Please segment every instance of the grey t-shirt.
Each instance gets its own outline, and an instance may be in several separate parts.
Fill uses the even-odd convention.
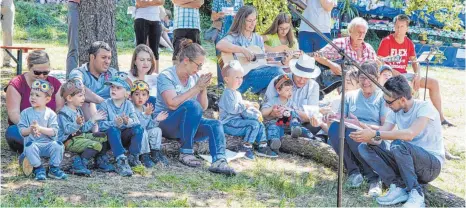
[[[225,88],[221,97],[218,104],[219,108],[219,120],[223,123],[221,124],[225,124],[229,121],[236,118],[242,118],[241,113],[246,110],[246,106],[243,104],[243,100],[241,95],[238,91],[227,88]]]
[[[75,133],[79,131],[79,130],[83,133],[85,133],[90,132],[95,124],[93,123],[89,120],[86,122],[81,126],[76,123],[77,118],[78,114],[79,116],[83,116],[83,113],[80,107],[75,110],[73,110],[66,105],[59,111],[58,116],[58,121],[59,126],[58,137],[58,141],[65,141],[69,136],[70,135]]]
[[[69,79],[75,78],[79,78],[82,79],[84,85],[93,92],[95,93],[104,99],[106,99],[110,98],[110,87],[109,85],[105,85],[105,82],[110,80],[113,76],[117,74],[118,70],[111,68],[109,68],[107,72],[103,73],[97,78],[95,77],[89,72],[88,67],[88,63],[86,63],[82,65],[82,66],[72,70],[69,75]]]
[[[162,111],[170,111],[165,101],[162,96],[162,93],[168,90],[175,90],[177,95],[183,94],[189,90],[194,87],[200,76],[197,74],[190,76],[188,81],[186,85],[182,85],[182,84],[178,77],[176,73],[176,68],[177,67],[173,66],[166,69],[160,73],[157,79],[157,96],[155,110],[155,115]],[[193,100],[197,100],[197,95],[191,98]]]
[[[322,6],[320,2],[320,0],[307,0],[307,6],[303,13],[303,16],[307,18],[313,25],[317,27],[321,32],[326,33],[330,33],[331,27],[331,12],[327,12]],[[303,21],[301,21],[299,31],[315,32],[314,30]]]
[[[250,40],[241,34],[230,34],[224,37],[224,38],[230,42],[235,45],[241,46],[246,48],[253,45],[253,46],[257,46],[260,47],[264,52],[264,42],[261,36],[255,33],[253,33],[251,38]]]
[[[293,84],[291,103],[288,105],[294,110],[304,111],[304,105],[318,106],[319,102],[319,86],[313,79],[309,79],[305,86],[299,88],[294,84],[292,76],[295,76],[291,73],[287,73],[288,77],[292,80]],[[278,92],[276,90],[274,85],[274,81],[279,77],[277,76],[270,82],[268,86],[265,94],[264,101],[263,105],[267,105],[268,101],[278,96]]]
[[[398,129],[408,129],[418,118],[425,117],[429,119],[427,126],[416,136],[409,143],[420,147],[432,154],[443,164],[445,159],[445,153],[443,140],[442,135],[442,130],[439,113],[435,108],[430,102],[418,100],[414,100],[414,103],[411,109],[407,113],[402,110],[396,113],[390,110],[387,116],[386,122],[397,125]]]
[[[349,112],[358,118],[358,120],[362,122],[367,124],[381,126],[381,118],[386,116],[388,109],[385,104],[383,97],[383,92],[377,89],[370,97],[366,98],[363,94],[362,89],[357,89],[359,90],[350,91],[345,98],[345,112],[346,116],[349,116],[348,113]]]
[[[46,109],[42,111],[36,111],[32,106],[23,110],[20,114],[20,120],[18,124],[18,128],[20,132],[23,128],[28,128],[32,125],[33,121],[37,121],[38,125],[42,127],[51,128],[53,129],[55,133],[53,137],[46,136],[45,134],[42,134],[38,137],[33,136],[33,134],[29,134],[28,136],[24,137],[24,145],[31,141],[41,143],[46,143],[57,140],[59,126],[58,125],[57,117],[56,113],[52,110],[46,106]]]

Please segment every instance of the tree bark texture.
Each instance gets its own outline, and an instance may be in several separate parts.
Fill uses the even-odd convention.
[[[115,13],[115,0],[85,0],[80,2],[79,11],[79,16],[80,20],[79,25],[79,63],[81,64],[89,62],[89,57],[88,50],[91,44],[96,41],[103,41],[109,44],[112,49],[112,61],[110,66],[118,70],[117,49],[115,31],[116,26]]]

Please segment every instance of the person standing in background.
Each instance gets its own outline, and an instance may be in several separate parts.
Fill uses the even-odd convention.
[[[137,1],[136,3],[135,18],[134,23],[134,27],[136,38],[136,45],[145,44],[149,46],[153,52],[155,57],[155,68],[154,72],[158,73],[159,58],[159,54],[158,50],[162,33],[162,28],[160,14],[161,10],[160,6],[164,4],[165,0],[156,0],[156,3],[146,6],[139,5]]]
[[[174,7],[174,23],[173,27],[174,29],[173,33],[174,37],[173,40],[173,44],[174,50],[172,58],[174,65],[178,63],[177,56],[180,50],[180,44],[184,38],[191,39],[194,43],[201,44],[200,39],[200,17],[199,8],[204,4],[204,0],[172,0]]]
[[[68,24],[68,51],[66,63],[66,77],[68,77],[69,73],[74,69],[78,67],[79,63],[79,28],[78,30],[79,24],[79,10],[80,0],[68,0],[68,5],[67,3],[68,11],[68,20],[67,18]]]
[[[331,23],[331,11],[337,4],[336,0],[307,0],[307,6],[303,12],[303,16],[309,20],[314,26],[330,39]],[[303,21],[301,21],[298,35],[299,41],[299,47],[303,52],[308,53],[317,51],[324,47],[327,43],[324,39],[317,34],[314,30]]]
[[[13,32],[14,27],[15,7],[13,1],[14,0],[2,0],[1,3],[1,20],[2,30],[3,42],[3,46],[12,46]],[[8,55],[6,51],[5,51],[3,55],[3,61],[2,66],[5,67],[13,67],[10,62],[11,60],[10,56]]]

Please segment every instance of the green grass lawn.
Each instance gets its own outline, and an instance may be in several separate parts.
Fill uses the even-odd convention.
[[[6,109],[3,105],[6,93],[2,92],[1,123],[0,133],[1,137],[1,206],[38,206],[45,207],[68,206],[128,206],[132,207],[155,206],[179,207],[184,206],[206,206],[217,207],[221,206],[270,207],[285,207],[336,206],[337,172],[311,160],[288,154],[281,154],[279,159],[265,159],[259,158],[253,161],[239,160],[230,163],[238,172],[237,177],[229,177],[213,174],[207,171],[208,165],[197,169],[183,166],[173,158],[169,159],[172,165],[167,168],[158,166],[143,175],[137,174],[129,178],[123,178],[114,173],[105,173],[95,172],[92,177],[84,177],[70,176],[67,181],[48,180],[44,182],[37,182],[32,178],[21,176],[17,162],[17,154],[10,151],[3,138],[7,123]],[[459,127],[443,129],[445,144],[452,153],[460,155],[462,159],[458,161],[447,161],[441,174],[432,184],[442,189],[465,198],[465,134],[465,71],[432,67],[428,76],[440,79],[445,116]],[[361,188],[353,189],[344,187],[343,206],[351,207],[378,206],[373,199],[366,195],[368,187],[365,183]],[[20,45],[29,45],[45,47],[50,56],[53,68],[61,70],[65,68],[67,46],[51,43],[35,43],[19,42]],[[128,46],[118,51],[120,68],[125,69],[129,68],[132,50]],[[215,72],[214,45],[204,43],[204,47],[209,51],[209,58],[204,70]],[[4,88],[13,75],[13,69],[1,69],[0,88]],[[162,52],[161,57],[161,69],[171,66],[171,53]]]

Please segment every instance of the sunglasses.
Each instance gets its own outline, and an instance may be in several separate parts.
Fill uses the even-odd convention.
[[[40,72],[42,71],[37,71],[33,70],[33,73],[37,76],[44,75],[45,76],[49,74],[51,72],[49,71],[44,71]]]
[[[392,101],[387,101],[384,97],[384,101],[389,105],[392,105],[395,101],[399,100],[401,97],[399,97],[397,98]]]
[[[141,90],[141,91],[145,90],[149,90],[149,87],[147,83],[143,81],[139,80],[137,81],[133,84],[133,85],[131,89],[131,92],[133,92],[137,90]]]
[[[50,89],[51,88],[49,83],[41,80],[37,80],[32,83],[32,87],[30,88],[35,89],[37,89],[43,92],[48,94]]]

